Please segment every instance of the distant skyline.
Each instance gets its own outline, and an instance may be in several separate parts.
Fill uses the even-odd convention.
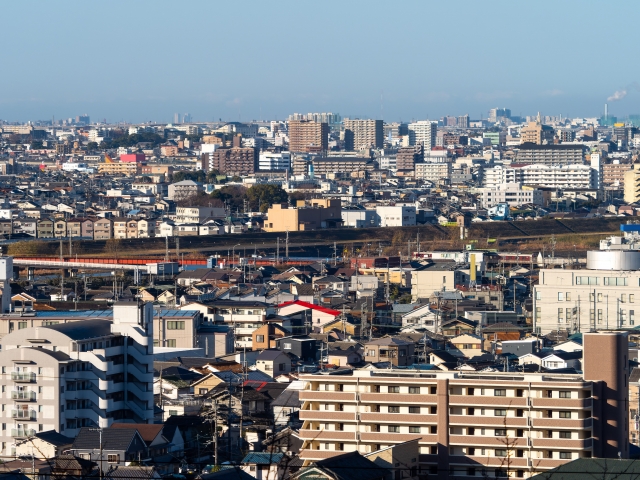
[[[92,120],[173,122],[174,113],[190,113],[194,121],[284,119],[291,113],[333,112],[345,117],[382,118],[386,121],[407,121],[469,114],[472,119],[486,118],[489,108],[506,106],[515,115],[599,116],[608,101],[611,116],[640,114],[640,71],[635,61],[637,2],[631,0],[614,2],[560,2],[547,0],[531,3],[507,1],[347,1],[302,2],[298,1],[243,2],[241,8],[235,2],[116,0],[108,2],[7,2],[3,4],[2,57],[3,72],[0,76],[0,120],[20,121],[68,118],[87,113]]]

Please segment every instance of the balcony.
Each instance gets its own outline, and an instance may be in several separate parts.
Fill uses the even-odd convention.
[[[35,429],[23,429],[19,428],[21,429],[11,429],[11,436],[14,437],[30,437],[32,436],[36,433]]]
[[[36,378],[36,374],[33,372],[17,372],[13,371],[15,372],[11,372],[11,377],[12,381],[19,382],[24,382],[26,383],[35,382]]]
[[[36,392],[32,391],[12,391],[11,393],[11,397],[13,400],[20,401],[35,401],[36,399]]]
[[[34,410],[28,410],[18,409],[16,410],[12,410],[11,413],[11,418],[15,419],[24,420],[35,420],[37,416],[37,412]]]

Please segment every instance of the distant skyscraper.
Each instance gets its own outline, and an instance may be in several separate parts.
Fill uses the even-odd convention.
[[[467,113],[466,115],[460,116],[457,119],[457,126],[460,128],[469,128],[469,116]]]
[[[435,146],[437,127],[437,123],[428,120],[411,123],[408,125],[409,141],[410,145],[423,145],[426,151]]]
[[[509,119],[511,116],[511,110],[506,108],[494,108],[489,111],[489,122],[496,122],[502,119]]]
[[[185,113],[183,117],[183,123],[191,123],[192,121],[191,115],[189,113]]]
[[[175,124],[179,124],[180,122],[180,114],[178,113],[174,113],[174,118],[173,123]]]
[[[344,130],[345,151],[355,151],[368,148],[382,148],[383,144],[383,120],[372,120],[347,119],[343,120]]]

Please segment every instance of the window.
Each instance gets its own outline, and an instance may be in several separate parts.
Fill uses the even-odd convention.
[[[506,389],[494,389],[494,396],[506,396]]]
[[[409,433],[419,433],[421,432],[421,428],[418,426],[410,426],[409,429]]]
[[[629,303],[634,303],[634,298],[635,298],[634,294],[629,294]]]
[[[169,410],[169,416],[176,416],[178,415],[178,411],[176,410]]]
[[[185,328],[185,322],[183,321],[168,321],[167,324],[167,330],[184,330]]]
[[[597,318],[598,324],[602,324],[603,316],[603,309],[598,309]]]
[[[494,411],[494,415],[497,416],[506,416],[506,409],[495,409]]]
[[[120,462],[119,455],[117,454],[108,454],[107,459],[109,464],[110,463],[118,463]]]
[[[572,456],[571,452],[560,452],[560,459],[571,459],[572,457]]]
[[[635,321],[635,311],[633,310],[629,310],[629,321],[630,325],[634,325]]]
[[[412,394],[420,394],[420,387],[412,386],[410,386],[409,389],[409,393]]]
[[[564,439],[571,439],[571,432],[569,431],[560,431],[559,434],[559,438]]]
[[[558,292],[558,301],[564,301],[564,293],[562,292]]]
[[[388,408],[388,412],[391,413],[400,413],[400,407],[398,406],[389,406]]]
[[[627,295],[625,294],[621,294],[620,301],[622,303],[626,303],[627,297]]]
[[[564,309],[562,308],[558,308],[558,321],[560,321],[564,319],[563,313],[564,315]]]
[[[388,393],[400,393],[400,387],[398,386],[389,386],[388,389]]]
[[[566,292],[565,297],[566,301],[570,301],[571,299],[571,297],[570,292]]]
[[[498,457],[506,457],[507,455],[507,450],[505,449],[495,449],[495,456]]]
[[[283,349],[287,350],[291,350],[292,348],[292,344],[290,343],[284,343],[283,345]]]
[[[578,276],[577,278],[576,276],[576,285],[599,285],[599,277]]]
[[[507,430],[505,429],[495,429],[495,436],[506,436],[507,434]]]
[[[388,428],[388,432],[391,433],[399,433],[400,431],[400,427],[396,425],[389,425]]]
[[[568,419],[572,418],[571,417],[571,412],[569,411],[560,411],[559,414],[559,418]]]
[[[409,409],[409,413],[414,413],[418,414],[422,411],[421,410],[419,406],[410,406]]]
[[[278,366],[280,372],[285,371],[285,365],[284,363],[280,363]]]
[[[176,346],[176,340],[174,339],[167,339],[166,342],[166,347],[175,348]]]
[[[23,329],[28,328],[28,322],[24,322],[20,321],[22,322],[18,322],[18,329]]]
[[[264,335],[257,335],[256,338],[256,342],[259,343],[263,343],[264,341]]]
[[[604,285],[613,286],[627,286],[627,278],[625,277],[604,277]]]
[[[559,398],[571,398],[571,391],[560,391],[559,394]]]
[[[536,300],[541,300],[541,293],[542,292],[538,291],[536,293]]]

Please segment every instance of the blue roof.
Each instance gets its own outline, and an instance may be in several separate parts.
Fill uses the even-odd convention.
[[[250,453],[245,456],[242,461],[243,464],[262,464],[266,465],[273,464],[279,464],[284,454],[282,453],[255,452],[254,453]]]

